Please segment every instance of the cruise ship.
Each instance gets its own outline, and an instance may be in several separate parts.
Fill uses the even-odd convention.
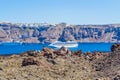
[[[74,41],[60,42],[62,41],[55,41],[55,42],[50,44],[49,46],[60,48],[64,46],[65,47],[71,48],[74,47],[78,47],[78,43]]]

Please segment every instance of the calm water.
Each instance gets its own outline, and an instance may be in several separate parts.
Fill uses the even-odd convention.
[[[24,52],[30,50],[42,50],[43,47],[47,47],[52,48],[54,47],[47,46],[50,44],[39,44],[35,43],[29,44],[22,44],[8,43],[3,43],[5,44],[0,44],[0,54],[3,54],[1,55],[6,54],[18,54],[22,52]],[[110,48],[113,43],[79,43],[79,46],[74,48],[68,48],[73,51],[78,50],[80,50],[81,48],[82,52],[87,52],[92,51],[90,52],[95,51],[105,51],[109,52],[110,50]],[[55,47],[54,49],[56,49]]]

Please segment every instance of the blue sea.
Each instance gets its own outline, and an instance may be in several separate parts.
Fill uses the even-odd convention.
[[[2,43],[4,44],[0,44],[0,55],[4,55],[15,54],[19,54],[26,51],[31,50],[35,50],[39,51],[37,50],[41,51],[43,47],[47,47],[55,49],[56,49],[58,48],[50,47],[49,44],[35,43],[28,43],[20,44],[16,43],[18,44],[14,43]],[[78,50],[82,50],[82,52],[92,52],[97,51],[110,52],[111,50],[110,49],[113,43],[77,43],[79,44],[78,47],[70,48],[68,49],[74,51]]]

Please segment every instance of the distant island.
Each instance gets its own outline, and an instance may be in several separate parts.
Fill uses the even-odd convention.
[[[54,25],[46,23],[29,23],[31,24],[25,23],[27,24],[20,23],[16,23],[16,24],[4,22],[0,22],[0,42],[17,42],[34,43],[39,43],[44,42],[48,43],[56,41],[66,41],[70,40],[80,42],[120,42],[120,24],[114,24],[98,25],[70,25],[66,23],[54,24]]]

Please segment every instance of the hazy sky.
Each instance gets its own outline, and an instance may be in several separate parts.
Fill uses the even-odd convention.
[[[0,0],[0,21],[7,21],[16,23],[18,22],[25,23],[36,22],[36,23],[40,22],[57,23],[64,22],[72,24],[101,24],[116,23],[120,23],[120,0]]]

